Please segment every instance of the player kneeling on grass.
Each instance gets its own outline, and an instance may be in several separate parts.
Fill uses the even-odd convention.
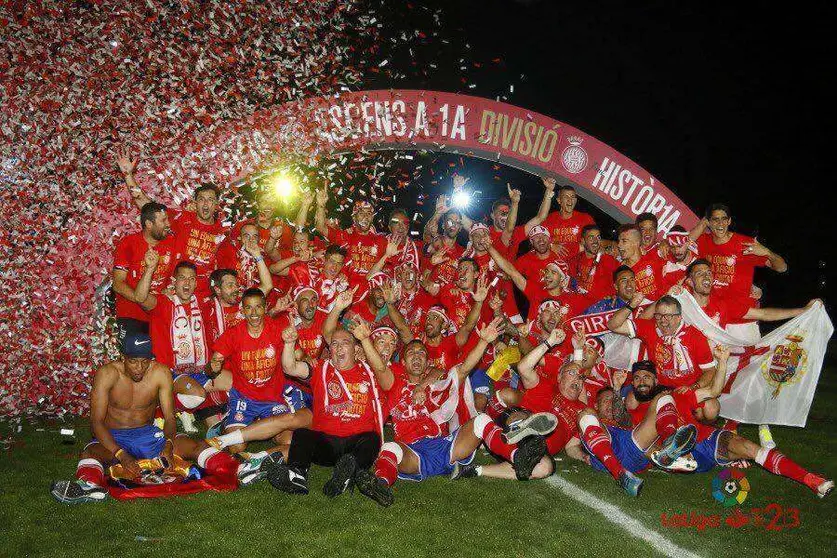
[[[676,412],[675,420],[682,424],[691,424],[697,428],[697,441],[689,456],[695,461],[694,472],[710,472],[716,466],[726,467],[742,460],[753,460],[771,473],[787,477],[805,485],[821,498],[830,493],[834,487],[834,482],[809,472],[775,449],[766,448],[733,432],[712,427],[701,422],[696,417],[697,411],[704,402],[717,397],[721,392],[725,383],[727,362],[730,354],[727,347],[715,347],[714,355],[718,362],[718,370],[711,386],[707,388],[689,389],[681,394],[676,391],[664,396],[670,399],[668,414]],[[652,392],[657,387],[655,374],[644,374],[635,372],[633,383],[635,395]],[[643,402],[643,398],[637,397],[641,404],[631,414],[644,411],[644,406],[658,406],[660,400],[656,397],[648,402]],[[666,468],[667,463],[674,463],[669,456],[658,454],[654,460],[657,465]]]
[[[375,476],[363,475],[357,481],[358,490],[385,507],[393,502],[391,487],[398,478],[419,481],[432,476],[450,475],[457,464],[469,464],[474,458],[476,449],[483,443],[494,453],[512,463],[518,479],[527,480],[545,453],[546,448],[542,438],[535,436],[549,434],[558,422],[553,415],[546,413],[531,415],[520,424],[519,444],[510,444],[505,440],[501,429],[486,414],[479,414],[448,434],[448,422],[455,413],[459,397],[459,386],[479,363],[488,345],[497,339],[503,319],[497,318],[480,331],[478,343],[461,363],[442,375],[429,368],[427,347],[416,338],[407,344],[403,351],[405,375],[395,375],[383,360],[370,339],[369,327],[362,323],[354,326],[353,333],[361,343],[370,364],[387,399],[386,404],[393,422],[395,440],[384,444],[375,463]]]
[[[172,375],[167,367],[153,360],[150,337],[142,332],[125,336],[122,346],[123,358],[105,365],[96,372],[91,393],[91,429],[95,439],[83,449],[76,473],[76,480],[54,482],[51,491],[52,496],[60,502],[70,504],[105,500],[108,495],[105,476],[105,468],[113,464],[123,477],[141,478],[140,460],[162,458],[162,463],[170,470],[182,464],[182,460],[196,461],[199,467],[214,473],[230,473],[258,469],[258,462],[241,464],[230,455],[208,446],[205,442],[190,439],[184,435],[177,435],[174,411],[174,393]],[[152,424],[158,404],[162,411],[165,422],[162,430]]]

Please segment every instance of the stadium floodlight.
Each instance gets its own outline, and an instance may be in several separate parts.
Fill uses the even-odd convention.
[[[285,202],[296,193],[296,183],[293,177],[286,172],[281,172],[276,174],[273,180],[273,189],[276,196]]]
[[[471,193],[467,191],[463,190],[458,190],[453,193],[451,200],[452,200],[452,206],[458,209],[463,209],[467,208],[471,201]]]

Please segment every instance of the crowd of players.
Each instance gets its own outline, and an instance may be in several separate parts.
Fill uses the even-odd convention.
[[[448,196],[440,196],[420,235],[405,209],[390,211],[385,234],[374,230],[375,207],[365,199],[354,202],[351,226],[345,229],[327,217],[328,188],[303,197],[293,223],[278,217],[264,199],[256,217],[226,227],[219,216],[219,189],[211,183],[197,187],[188,209],[170,209],[148,198],[133,178],[137,162],[124,153],[116,159],[140,216],[141,232],[121,237],[116,246],[113,277],[122,358],[101,367],[94,376],[91,399],[92,442],[83,449],[75,480],[54,482],[51,494],[65,504],[106,499],[108,476],[140,477],[149,459],[169,468],[186,460],[209,472],[234,471],[243,486],[265,478],[280,491],[306,495],[311,464],[333,468],[323,493],[334,498],[352,486],[381,505],[392,505],[395,479],[492,477],[523,480],[551,475],[558,452],[612,475],[626,493],[637,497],[644,480],[638,475],[651,467],[693,473],[752,462],[805,485],[821,497],[832,491],[833,482],[808,471],[778,451],[768,436],[756,443],[737,434],[735,422],[720,420],[717,397],[725,386],[729,349],[711,345],[702,332],[684,323],[676,293],[686,288],[714,321],[740,335],[758,336],[757,321],[792,319],[806,309],[761,308],[752,275],[759,265],[784,273],[786,261],[754,239],[730,230],[731,212],[725,205],[713,205],[693,231],[677,227],[660,237],[656,217],[650,212],[619,228],[616,240],[604,240],[592,216],[576,210],[576,191],[547,178],[537,216],[518,226],[521,192],[509,188],[508,197],[495,201],[485,221],[451,208]],[[610,332],[642,340],[642,351],[624,370],[608,366],[602,334]],[[474,466],[475,452],[483,445],[497,463]],[[271,450],[247,453],[248,442],[272,439]],[[207,439],[194,439],[195,421],[206,421]],[[455,175],[452,191],[464,189],[467,179]]]

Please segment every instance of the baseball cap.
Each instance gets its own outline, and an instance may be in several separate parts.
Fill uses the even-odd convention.
[[[126,357],[133,358],[144,358],[153,359],[154,357],[152,350],[150,336],[145,333],[128,333],[124,338],[122,344],[122,352]]]
[[[647,371],[655,375],[656,377],[657,373],[656,367],[653,361],[647,360],[642,360],[635,362],[632,366],[632,373],[635,373],[640,370]]]

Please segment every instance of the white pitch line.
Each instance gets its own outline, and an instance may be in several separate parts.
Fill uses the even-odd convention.
[[[678,546],[661,534],[645,526],[639,521],[628,515],[617,506],[604,501],[557,475],[553,475],[543,480],[552,486],[558,489],[575,500],[595,510],[607,520],[625,530],[632,536],[646,542],[659,552],[673,558],[701,558],[697,554]]]

